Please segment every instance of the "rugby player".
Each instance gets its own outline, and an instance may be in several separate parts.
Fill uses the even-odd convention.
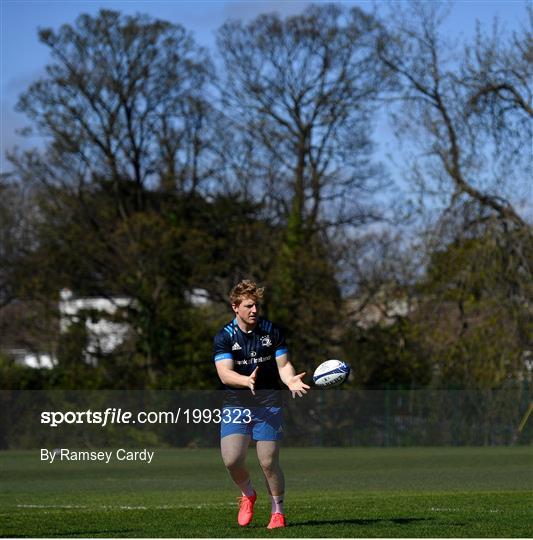
[[[302,381],[305,372],[297,374],[288,357],[288,351],[282,331],[269,321],[259,316],[259,303],[265,290],[252,281],[244,279],[234,287],[230,294],[230,301],[235,317],[233,321],[223,327],[214,338],[214,359],[218,375],[225,387],[225,396],[221,426],[221,452],[223,461],[234,483],[240,488],[242,495],[239,500],[238,525],[245,526],[251,522],[257,496],[246,465],[247,450],[251,440],[256,441],[257,456],[265,477],[267,487],[271,500],[271,518],[267,527],[271,529],[285,527],[284,500],[285,485],[283,472],[279,464],[280,442],[282,435],[282,419],[281,382],[289,388],[293,397],[306,395],[309,386]]]

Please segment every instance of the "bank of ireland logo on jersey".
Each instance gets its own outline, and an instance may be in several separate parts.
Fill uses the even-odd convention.
[[[268,347],[272,345],[271,337],[268,335],[261,337],[261,345],[265,347]]]

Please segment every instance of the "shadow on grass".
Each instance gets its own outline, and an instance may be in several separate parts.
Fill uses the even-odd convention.
[[[362,525],[373,525],[373,524],[389,522],[401,525],[405,525],[418,522],[427,521],[432,521],[436,518],[370,518],[368,519],[354,518],[352,519],[324,520],[316,520],[296,521],[290,520],[289,525],[292,526],[299,526],[308,525],[312,526],[321,525],[338,525],[343,524]]]

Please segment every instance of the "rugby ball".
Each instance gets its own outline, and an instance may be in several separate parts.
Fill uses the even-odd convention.
[[[313,381],[316,386],[329,387],[337,386],[343,383],[347,379],[350,372],[350,368],[348,364],[336,359],[332,359],[324,362],[317,367],[313,375]]]

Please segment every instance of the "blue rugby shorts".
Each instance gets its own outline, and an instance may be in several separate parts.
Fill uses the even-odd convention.
[[[283,413],[281,407],[270,406],[252,407],[248,408],[244,407],[226,406],[222,408],[221,427],[221,438],[234,434],[241,434],[250,436],[255,441],[270,441],[281,440],[283,433]]]

